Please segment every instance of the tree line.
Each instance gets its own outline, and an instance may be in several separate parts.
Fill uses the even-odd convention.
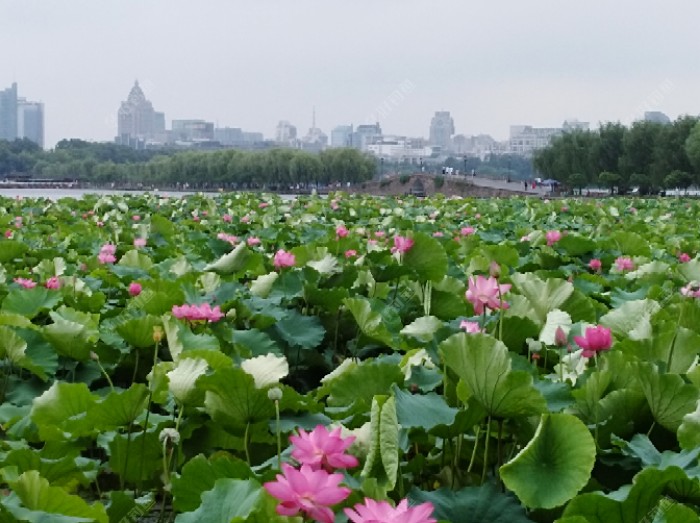
[[[549,146],[536,152],[533,158],[534,167],[546,178],[552,178],[575,188],[601,185],[623,193],[636,186],[643,195],[669,188],[687,188],[695,184],[700,184],[700,119],[685,115],[668,124],[645,121],[636,121],[629,128],[619,123],[608,123],[593,131],[576,131],[568,132],[554,139]]]
[[[274,149],[263,151],[247,151],[232,149],[209,151],[155,150],[136,150],[115,144],[86,142],[81,140],[62,140],[53,151],[44,151],[28,140],[17,140],[13,142],[0,141],[0,176],[17,175],[30,175],[37,178],[72,179],[95,184],[115,183],[121,186],[173,186],[284,189],[336,183],[358,183],[373,178],[377,168],[375,159],[354,149],[330,149],[317,154],[293,149]]]

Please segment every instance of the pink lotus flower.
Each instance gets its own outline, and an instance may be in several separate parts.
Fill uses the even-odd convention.
[[[348,249],[350,250],[346,250],[344,254],[346,258],[349,258],[357,256],[357,251],[353,249]]]
[[[615,261],[615,266],[618,271],[621,272],[632,270],[635,268],[633,260],[629,257],[625,256],[619,256]]]
[[[353,435],[346,438],[341,438],[341,428],[337,427],[330,432],[323,425],[319,425],[308,434],[303,428],[298,428],[299,436],[293,435],[289,438],[294,447],[291,454],[293,458],[303,465],[307,465],[315,470],[322,468],[330,472],[339,468],[350,468],[358,466],[359,462],[354,456],[345,453],[355,439]]]
[[[140,283],[136,282],[132,282],[129,286],[128,291],[131,296],[134,297],[138,296],[142,291],[142,286]]]
[[[104,226],[104,222],[102,221],[97,221],[96,224],[96,226],[101,228],[102,227]]]
[[[225,241],[233,245],[237,244],[239,240],[238,236],[228,234],[221,232],[223,233],[218,233],[217,238],[223,241]]]
[[[32,289],[32,288],[36,287],[37,283],[30,279],[20,278],[16,278],[15,277],[14,282],[26,289]]]
[[[277,513],[284,516],[296,516],[300,511],[306,516],[322,523],[334,523],[334,513],[329,507],[345,500],[351,493],[350,488],[337,486],[344,479],[342,474],[330,474],[324,470],[314,470],[305,464],[298,470],[284,462],[281,466],[282,474],[276,475],[277,481],[268,482],[263,485],[269,494],[281,501],[276,508]]]
[[[200,222],[201,218],[197,215],[196,215],[194,216],[193,217],[193,221],[196,222]]]
[[[338,210],[339,206],[337,201],[336,199],[332,199],[330,202],[330,206],[334,211],[337,210]]]
[[[227,223],[231,223],[232,221],[232,216],[229,214],[224,214],[222,218],[223,221]]]
[[[594,259],[596,258],[589,260],[588,266],[590,269],[597,272],[601,270],[602,266],[602,263],[600,259]]]
[[[385,232],[383,231],[376,231],[374,234],[375,237],[377,238],[381,238],[385,237]]]
[[[273,263],[276,268],[279,269],[286,267],[291,267],[295,265],[295,255],[280,248],[275,254]]]
[[[13,235],[13,231],[7,229],[4,234],[7,239],[11,239]]]
[[[142,218],[138,215],[133,215],[132,218],[133,221],[140,221],[141,219]]]
[[[112,244],[108,243],[102,246],[100,250],[101,253],[110,254],[114,255],[116,252],[116,246]]]
[[[556,230],[551,230],[546,232],[545,236],[547,243],[548,246],[551,246],[562,238],[562,235],[560,231]]]
[[[336,229],[336,234],[338,238],[344,238],[348,236],[349,232],[349,230],[343,225],[339,225]]]
[[[138,237],[140,238],[135,238],[133,242],[134,247],[139,248],[145,247],[147,243],[147,242],[146,238],[144,238]]]
[[[431,517],[434,509],[432,503],[427,502],[411,507],[408,505],[408,501],[404,499],[394,508],[388,501],[376,501],[369,498],[365,498],[364,504],[355,504],[354,509],[346,508],[344,512],[353,523],[436,523],[436,519]]]
[[[116,262],[116,257],[112,254],[106,253],[102,253],[102,252],[98,254],[98,259],[101,264],[112,264]]]
[[[465,294],[467,300],[471,302],[474,308],[476,314],[484,314],[484,307],[494,310],[502,308],[507,309],[509,305],[505,302],[501,303],[501,296],[510,290],[512,284],[498,284],[498,280],[493,277],[486,278],[480,274],[478,277],[469,277],[468,288]]]
[[[593,357],[597,352],[610,349],[612,343],[611,330],[605,327],[599,325],[598,327],[587,327],[584,336],[575,336],[573,341],[583,349],[582,356],[589,358]]]
[[[246,216],[241,217],[240,221],[243,223],[247,224],[250,223],[251,219],[249,215],[244,215]]]
[[[269,203],[265,202],[262,202],[257,206],[261,209],[263,209],[269,206]]]
[[[530,237],[529,234],[525,234],[527,235],[523,235],[520,239],[520,242],[528,242],[530,241]]]
[[[248,237],[246,241],[247,245],[251,247],[254,246],[258,245],[262,242],[261,241],[259,238],[255,237]]]
[[[44,284],[47,289],[57,290],[61,286],[59,278],[55,276],[51,276]]]
[[[397,252],[401,254],[405,254],[407,252],[412,248],[414,244],[414,240],[410,238],[401,236],[394,236],[394,247],[392,247],[391,252],[393,253]]]
[[[678,258],[681,263],[686,263],[690,261],[691,259],[690,255],[684,252],[678,255]]]
[[[442,237],[444,236],[443,232],[439,231],[437,231],[432,234],[433,237]]]
[[[696,298],[700,298],[700,285],[696,282],[690,282],[688,285],[680,289],[680,291],[683,296]]]
[[[175,317],[179,319],[184,319],[190,321],[203,321],[214,322],[218,321],[224,317],[224,315],[221,311],[219,306],[212,307],[207,303],[199,305],[193,305],[185,304],[181,306],[172,306],[172,312]]]
[[[476,213],[475,215],[475,219],[477,219],[477,220],[481,218],[481,214],[480,213]]]
[[[464,329],[469,334],[479,333],[483,332],[479,324],[480,323],[464,320],[460,324],[460,328]]]
[[[460,232],[462,236],[467,236],[472,235],[475,233],[475,229],[474,228],[470,226],[466,226],[461,228]]]

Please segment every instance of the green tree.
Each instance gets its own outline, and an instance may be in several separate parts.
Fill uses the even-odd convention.
[[[620,175],[618,173],[607,171],[602,171],[599,176],[599,182],[604,186],[610,189],[612,195],[615,193],[615,188],[619,186],[621,179]]]
[[[685,152],[692,166],[697,174],[700,174],[700,121],[697,121],[686,139],[684,146]]]

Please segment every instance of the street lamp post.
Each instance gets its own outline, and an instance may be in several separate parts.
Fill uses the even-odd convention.
[[[380,159],[380,179],[383,178],[383,171],[384,159],[382,156]]]
[[[465,154],[463,158],[464,168],[464,174],[465,182],[467,179],[467,157]]]

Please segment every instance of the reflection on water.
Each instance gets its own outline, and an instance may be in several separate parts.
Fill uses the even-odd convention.
[[[32,189],[24,188],[4,188],[0,190],[0,196],[12,198],[18,197],[27,198],[48,198],[52,200],[58,200],[62,198],[81,198],[85,195],[91,194],[104,195],[138,195],[147,193],[156,194],[160,196],[181,197],[196,194],[198,192],[148,191],[142,191],[132,190],[128,191],[112,190],[84,189],[39,188]],[[294,195],[278,195],[285,200],[290,200],[297,197]],[[213,196],[220,193],[211,192],[213,193],[205,193]]]

